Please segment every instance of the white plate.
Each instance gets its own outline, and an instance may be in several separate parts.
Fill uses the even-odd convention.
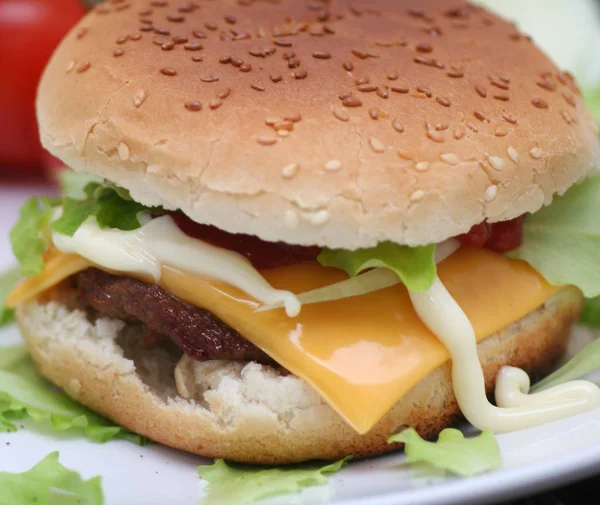
[[[340,505],[442,505],[498,502],[560,485],[589,476],[600,470],[600,408],[587,413],[531,429],[498,436],[503,462],[503,468],[485,475],[468,479],[448,478],[426,478],[415,475],[405,463],[401,454],[354,462],[330,479],[329,485],[307,489],[298,495],[287,495],[263,503],[271,505],[296,504],[307,505],[329,503]],[[80,472],[87,478],[102,474],[107,505],[197,505],[201,499],[203,483],[196,475],[196,467],[210,461],[156,445],[142,448],[126,442],[116,441],[98,445],[76,436],[60,436],[27,422],[17,433],[0,434],[0,471],[21,472],[32,466],[50,452],[59,450],[62,463]],[[0,272],[12,263],[6,237],[10,226],[16,216],[18,206],[29,190],[0,188]],[[0,343],[18,340],[19,336],[15,327],[0,330]]]

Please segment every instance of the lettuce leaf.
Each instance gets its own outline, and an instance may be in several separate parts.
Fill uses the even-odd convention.
[[[600,298],[588,298],[584,300],[584,304],[580,318],[579,322],[584,325],[597,328],[600,328]]]
[[[586,93],[584,97],[586,104],[589,108],[593,114],[597,122],[600,126],[600,88],[595,91],[590,93]]]
[[[600,338],[593,341],[576,354],[562,366],[546,377],[532,386],[529,392],[535,393],[572,380],[580,378],[589,373],[600,368]]]
[[[95,216],[100,228],[117,228],[123,230],[133,230],[142,226],[137,216],[143,212],[155,213],[155,209],[148,208],[132,200],[126,191],[111,185],[104,185],[92,182],[87,185],[84,190],[86,197],[82,199],[76,199],[68,197],[63,198],[61,217],[52,223],[52,230],[65,235],[72,236],[83,223],[91,216]]]
[[[13,252],[19,262],[22,276],[37,275],[43,271],[44,265],[43,255],[49,243],[48,234],[50,229],[71,237],[89,217],[94,216],[101,228],[114,228],[124,230],[133,230],[140,227],[139,214],[144,213],[158,215],[166,212],[160,207],[148,208],[132,200],[127,190],[111,184],[101,184],[91,176],[66,172],[70,174],[61,176],[61,184],[65,193],[62,199],[31,198],[22,206],[19,219],[10,232],[10,236]],[[50,224],[50,220],[56,206],[62,206],[61,216]],[[81,186],[84,182],[88,182],[82,190]]]
[[[20,210],[20,216],[10,233],[10,237],[13,253],[20,265],[22,275],[27,276],[39,274],[44,269],[43,255],[48,245],[48,241],[44,235],[44,231],[51,217],[54,202],[47,198],[36,198],[32,197],[26,201]]]
[[[85,199],[86,197],[85,189],[88,184],[94,182],[99,184],[103,182],[102,178],[90,174],[77,172],[69,169],[63,169],[59,174],[59,179],[62,196],[78,199]]]
[[[527,217],[523,226],[524,235],[522,246],[508,253],[509,257],[525,260],[552,285],[574,285],[580,288],[586,297],[594,297],[600,294],[600,176],[596,176],[570,188],[563,196],[556,197],[552,204]]]
[[[0,274],[0,327],[1,327],[14,321],[14,311],[5,306],[5,301],[12,290],[21,278],[21,274],[18,269],[14,269]]]
[[[101,477],[95,477],[86,481],[76,472],[68,469],[60,464],[58,452],[53,452],[47,456],[39,463],[28,471],[19,474],[0,472],[0,505],[103,505],[104,499],[101,484]]]
[[[460,430],[450,428],[444,429],[439,435],[437,442],[424,441],[414,429],[409,428],[389,438],[388,443],[399,442],[406,444],[404,448],[408,463],[423,463],[452,473],[461,476],[470,476],[486,472],[501,467],[501,458],[498,444],[492,432],[485,429],[481,434],[473,438],[466,439]]]
[[[412,247],[404,246],[390,242],[382,242],[373,248],[361,249],[353,251],[341,249],[324,249],[318,257],[319,263],[327,267],[333,267],[341,269],[353,277],[367,269],[378,267],[388,268],[397,274],[408,289],[415,291],[424,291],[431,287],[436,275],[435,252],[436,245],[431,245],[419,247]]]
[[[325,466],[311,465],[292,466],[277,468],[265,468],[242,465],[230,465],[222,460],[216,460],[213,465],[198,467],[198,475],[208,482],[205,498],[202,502],[203,505],[247,505],[265,498],[283,494],[299,492],[303,487],[327,484],[327,479],[326,475],[335,473],[345,466],[350,458],[347,458]]]
[[[0,408],[0,432],[16,431],[16,425],[12,422],[28,416],[36,422],[48,422],[56,431],[81,430],[92,440],[103,443],[115,438],[120,438],[144,446],[148,440],[111,423],[70,399],[67,395],[58,391],[50,384],[40,377],[24,346],[0,347]]]

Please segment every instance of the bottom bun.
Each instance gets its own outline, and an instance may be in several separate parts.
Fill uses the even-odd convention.
[[[140,327],[112,319],[89,320],[86,311],[69,309],[58,300],[44,303],[28,302],[17,307],[18,320],[30,351],[41,373],[75,399],[124,427],[160,443],[204,456],[251,463],[282,464],[317,459],[332,460],[351,455],[359,458],[380,454],[401,447],[387,443],[388,437],[406,426],[414,427],[422,436],[430,438],[459,419],[460,413],[452,388],[449,362],[431,372],[406,395],[366,435],[359,435],[301,379],[271,367],[258,364],[217,361],[199,363],[160,348],[145,349]],[[578,289],[568,287],[560,291],[541,307],[478,344],[479,356],[483,366],[488,393],[493,391],[496,374],[504,364],[523,368],[534,377],[546,375],[564,354],[572,326],[581,309],[582,297]]]

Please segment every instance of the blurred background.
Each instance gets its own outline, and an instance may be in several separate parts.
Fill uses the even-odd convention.
[[[0,0],[0,186],[54,180],[61,163],[42,150],[38,138],[34,106],[36,87],[44,67],[60,40],[97,0]],[[571,71],[577,78],[591,106],[600,122],[600,0],[473,0],[516,22],[521,29],[533,36],[534,40],[563,68]]]

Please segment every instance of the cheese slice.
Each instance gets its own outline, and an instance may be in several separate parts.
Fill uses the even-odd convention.
[[[398,285],[358,297],[304,306],[298,318],[289,318],[282,309],[255,313],[258,303],[244,293],[230,286],[208,280],[165,266],[162,272],[161,286],[178,298],[210,311],[264,351],[294,374],[310,383],[335,410],[359,433],[366,433],[405,394],[430,372],[449,359],[448,351],[425,326],[414,311],[405,286]],[[478,341],[491,335],[534,310],[555,294],[559,288],[550,286],[527,264],[487,250],[461,249],[438,266],[439,277],[472,322]],[[47,267],[41,275],[24,280],[11,294],[7,302],[13,306],[37,295],[76,272],[93,265],[82,257],[52,251],[46,261]],[[274,287],[299,293],[346,279],[344,272],[314,264],[302,264],[261,272]]]

